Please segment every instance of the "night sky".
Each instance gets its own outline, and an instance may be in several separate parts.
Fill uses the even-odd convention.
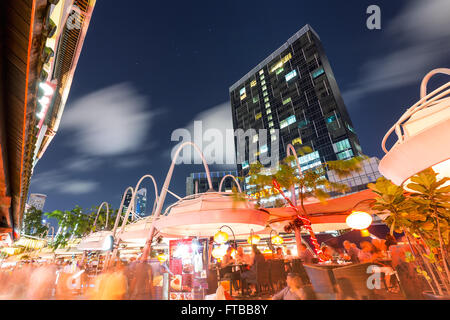
[[[177,143],[170,140],[173,129],[190,127],[193,121],[202,119],[210,127],[232,127],[228,88],[270,54],[307,23],[319,34],[365,154],[382,158],[381,139],[406,109],[418,100],[420,81],[427,72],[438,67],[450,67],[450,2],[446,0],[386,1],[219,1],[98,1],[96,5],[78,65],[59,131],[35,169],[30,192],[48,194],[44,211],[71,209],[77,204],[86,208],[108,201],[116,209],[126,187],[135,185],[138,179],[146,173],[154,174],[160,189],[170,164],[170,151]],[[178,165],[169,189],[181,196],[185,196],[185,181],[189,173],[202,171],[202,165]],[[381,30],[369,30],[366,26],[366,7],[375,3],[381,7]],[[438,76],[429,85],[434,88],[446,80],[444,76]],[[148,201],[153,202],[153,189],[147,181]],[[176,199],[168,194],[166,204]],[[212,166],[212,170],[224,167]]]

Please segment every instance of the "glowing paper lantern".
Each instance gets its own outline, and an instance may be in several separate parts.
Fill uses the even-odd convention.
[[[347,224],[350,228],[359,230],[366,229],[369,227],[372,222],[372,216],[369,214],[365,212],[359,211],[354,211],[346,218],[346,222]]]
[[[260,241],[260,237],[257,235],[253,235],[249,237],[247,241],[248,241],[249,244],[258,244]]]
[[[215,234],[214,239],[214,241],[219,244],[223,244],[227,242],[229,238],[229,237],[227,233],[220,230]]]
[[[272,243],[276,245],[280,245],[283,244],[284,240],[281,236],[277,235],[273,236],[271,239]]]
[[[226,253],[227,247],[225,246],[220,245],[212,250],[212,256],[216,259],[221,259]]]

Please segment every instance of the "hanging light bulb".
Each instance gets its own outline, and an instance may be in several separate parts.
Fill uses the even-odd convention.
[[[260,241],[260,237],[257,235],[251,235],[247,240],[248,243],[251,244],[258,244]]]
[[[372,222],[372,216],[369,214],[365,212],[361,211],[354,211],[346,218],[346,222],[347,224],[350,228],[359,230],[366,229],[369,227]]]
[[[225,256],[227,248],[226,246],[221,245],[216,247],[212,250],[212,256],[216,259],[222,259],[223,256]]]
[[[279,245],[283,244],[284,240],[281,236],[277,235],[276,235],[271,238],[271,240],[272,244]]]
[[[227,233],[220,230],[214,235],[214,241],[219,244],[223,244],[227,242],[229,238],[228,234]]]

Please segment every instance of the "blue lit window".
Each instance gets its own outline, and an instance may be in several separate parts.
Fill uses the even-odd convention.
[[[286,82],[287,81],[288,81],[297,76],[297,74],[296,70],[294,70],[285,75]]]
[[[354,155],[352,150],[350,149],[351,150],[347,150],[336,154],[338,159],[341,160],[347,159],[352,157]]]
[[[242,161],[242,169],[245,169],[249,167],[249,165],[248,161],[244,161],[243,163]]]
[[[335,142],[336,152],[339,152],[347,149],[351,149],[350,143],[348,139],[345,139],[340,141],[336,143]]]
[[[326,117],[326,122],[329,123],[330,123],[336,120],[336,116],[334,115],[331,116],[327,118]]]
[[[298,122],[298,128],[302,128],[306,126],[308,123],[309,122],[305,119]]]
[[[296,118],[295,115],[291,115],[291,116],[280,122],[280,129],[281,129],[288,126],[289,125],[296,122]]]
[[[321,68],[317,70],[312,73],[312,77],[315,78],[316,78],[322,74],[324,73],[324,72],[323,68]]]

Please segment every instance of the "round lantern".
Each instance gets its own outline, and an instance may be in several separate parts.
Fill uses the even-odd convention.
[[[219,244],[223,244],[227,242],[229,238],[228,234],[227,233],[220,230],[214,235],[214,241]]]
[[[369,214],[365,212],[359,211],[354,211],[346,218],[346,222],[349,227],[353,229],[361,230],[366,229],[371,225],[372,221],[372,216]]]
[[[250,244],[258,244],[260,241],[260,237],[257,235],[252,235],[248,238],[247,242]]]
[[[220,245],[212,250],[212,256],[216,259],[222,259],[223,256],[225,256],[227,248],[224,246]]]
[[[277,235],[276,235],[271,238],[271,240],[272,244],[279,245],[283,244],[284,240],[281,236]]]

